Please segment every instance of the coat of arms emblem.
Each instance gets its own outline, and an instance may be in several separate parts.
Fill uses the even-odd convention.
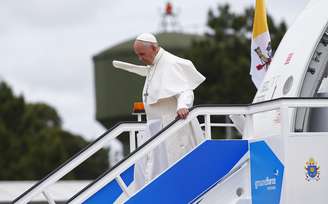
[[[258,47],[255,49],[254,50],[259,58],[261,62],[260,64],[256,65],[257,70],[260,70],[264,68],[267,70],[269,65],[270,65],[272,57],[272,51],[271,42],[269,41],[265,50],[266,53],[262,52],[261,48],[259,47]]]
[[[320,180],[320,166],[319,166],[317,161],[316,161],[312,158],[310,158],[306,163],[305,167],[304,168],[306,172],[305,173],[305,178],[307,181],[311,181],[315,180],[316,181]]]

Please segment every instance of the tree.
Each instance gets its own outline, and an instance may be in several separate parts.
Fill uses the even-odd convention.
[[[6,83],[2,82],[0,85],[0,153],[1,157],[0,162],[0,179],[7,180],[39,179],[43,177],[79,151],[89,143],[80,136],[72,134],[62,129],[61,124],[61,120],[55,109],[43,103],[26,103],[23,96],[14,96],[11,89]],[[80,167],[73,171],[64,178],[68,179],[90,179],[99,176],[102,172],[108,168],[108,157],[107,151],[102,150],[88,160]]]
[[[237,14],[230,11],[229,5],[218,6],[217,15],[214,11],[210,10],[208,14],[208,24],[209,30],[206,34],[204,40],[194,42],[191,48],[187,54],[187,58],[191,59],[207,79],[195,92],[195,104],[209,103],[220,104],[233,104],[250,103],[255,95],[256,89],[252,83],[249,75],[250,63],[250,48],[251,44],[250,40],[253,20],[251,17],[254,13],[254,9],[247,9],[241,14]],[[273,49],[277,48],[280,41],[286,31],[286,25],[283,21],[277,26],[270,15],[268,15],[268,23]]]

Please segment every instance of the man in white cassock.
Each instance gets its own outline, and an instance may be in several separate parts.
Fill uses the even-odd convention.
[[[196,69],[191,61],[176,56],[168,52],[159,46],[155,36],[149,33],[145,33],[138,36],[135,41],[133,46],[134,50],[140,61],[147,66],[140,66],[117,61],[113,61],[114,67],[123,69],[137,74],[146,77],[143,92],[143,99],[147,121],[160,121],[160,128],[164,127],[174,120],[177,116],[184,119],[188,116],[190,106],[192,108],[194,97],[193,90],[201,84],[206,79]],[[165,141],[166,156],[170,165],[174,163],[204,139],[203,133],[196,118],[189,124],[179,130]]]

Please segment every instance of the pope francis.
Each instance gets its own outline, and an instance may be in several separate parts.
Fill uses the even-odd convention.
[[[159,46],[156,37],[149,33],[145,33],[138,36],[135,41],[133,47],[135,53],[139,59],[145,66],[136,65],[118,61],[113,61],[113,66],[146,77],[142,96],[145,107],[147,121],[160,120],[162,129],[177,117],[184,119],[188,116],[190,106],[192,108],[194,97],[193,90],[201,84],[206,79],[196,69],[191,61],[176,56],[170,53]],[[190,124],[179,130],[165,141],[165,147],[167,154],[168,164],[170,165],[175,162],[203,140],[203,135],[197,120],[193,120]]]

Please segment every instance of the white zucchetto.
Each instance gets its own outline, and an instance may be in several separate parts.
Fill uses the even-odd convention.
[[[149,33],[144,33],[140,35],[135,39],[137,40],[146,42],[157,43],[157,39],[156,38],[153,34]]]

